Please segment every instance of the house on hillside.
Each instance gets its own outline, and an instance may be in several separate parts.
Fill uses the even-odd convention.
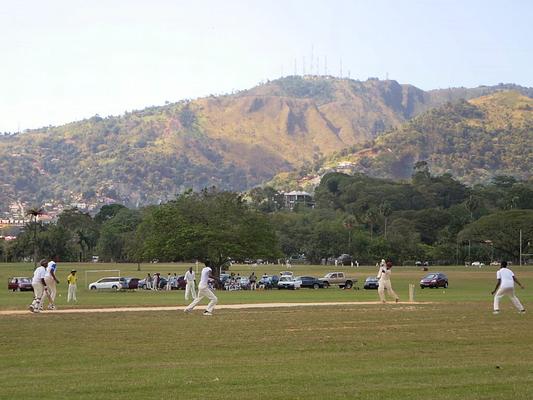
[[[308,207],[314,207],[314,202],[313,197],[309,193],[302,191],[292,191],[284,194],[284,207],[292,211],[297,204],[302,205]]]

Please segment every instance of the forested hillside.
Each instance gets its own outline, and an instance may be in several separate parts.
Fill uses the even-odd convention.
[[[104,198],[134,206],[170,199],[187,188],[199,189],[215,185],[220,189],[245,190],[266,181],[281,172],[307,168],[334,153],[351,146],[360,148],[383,133],[397,127],[419,113],[450,100],[503,89],[501,86],[425,92],[411,85],[401,85],[394,81],[336,79],[329,77],[289,77],[267,83],[232,95],[214,96],[126,113],[120,116],[104,118],[98,116],[57,127],[50,127],[13,135],[0,135],[0,208],[17,199],[34,205],[48,200],[69,201],[91,201]],[[447,170],[447,165],[456,163],[455,152],[462,146],[464,152],[477,149],[478,144],[465,143],[493,128],[483,123],[483,116],[468,116],[468,107],[483,108],[484,104],[462,103],[427,114],[377,142],[379,155],[390,146],[394,159],[384,158],[383,163],[362,157],[361,164],[370,174],[391,175],[388,168],[393,164],[393,176],[403,177],[410,168],[410,162],[420,157],[443,163],[436,172]],[[479,125],[469,126],[469,132],[477,128],[478,135],[466,135],[464,144],[440,140],[435,144],[418,144],[428,128],[432,136],[438,137],[435,128],[458,129],[452,126],[455,120],[445,121],[448,117],[468,119],[477,118]],[[515,111],[524,115],[524,125],[518,130],[501,125],[490,135],[510,134],[519,138],[529,129],[528,109]],[[472,162],[484,167],[491,156],[483,147],[483,158]],[[474,178],[470,171],[464,169],[457,172],[459,177]],[[514,174],[516,168],[509,164],[503,172]],[[492,145],[496,158],[500,153],[497,143]],[[531,89],[515,87],[527,95]],[[438,127],[432,122],[435,118],[443,121]],[[432,151],[443,152],[446,157],[434,155]]]
[[[509,175],[527,180],[532,178],[533,156],[533,100],[515,91],[497,93],[467,101],[462,100],[455,103],[448,103],[441,107],[433,109],[416,117],[407,123],[379,137],[367,147],[357,147],[351,150],[345,150],[325,160],[322,167],[330,168],[343,162],[348,163],[354,172],[363,172],[374,176],[398,179],[406,179],[412,175],[414,166],[419,162],[426,162],[434,174],[449,173],[457,177],[463,182],[470,184],[489,182],[492,177],[499,175]]]

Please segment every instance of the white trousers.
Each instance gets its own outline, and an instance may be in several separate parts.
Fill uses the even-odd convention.
[[[493,306],[495,311],[499,311],[500,302],[501,298],[505,296],[506,295],[510,298],[514,306],[520,311],[524,309],[523,305],[521,303],[517,297],[516,298],[515,292],[513,287],[509,287],[505,288],[500,287],[497,291],[494,297],[494,302]]]
[[[391,281],[389,280],[379,280],[378,293],[381,301],[384,302],[386,301],[385,289],[387,290],[387,294],[395,299],[395,300],[399,298],[392,288]]]
[[[55,280],[50,276],[45,278],[45,281],[47,289],[48,297],[50,304],[55,304],[55,301],[57,292],[57,288]]]
[[[194,282],[192,282],[186,284],[185,295],[185,300],[189,300],[189,298],[195,299],[197,297],[196,294],[195,286]]]
[[[40,306],[44,292],[44,286],[43,284],[39,282],[40,283],[32,283],[32,284],[34,291],[34,298],[31,305],[32,305],[34,309],[38,309]]]
[[[190,311],[191,310],[205,297],[206,297],[211,300],[210,301],[206,309],[206,311],[211,312],[213,312],[214,308],[218,301],[218,299],[212,291],[212,290],[207,287],[205,288],[198,287],[198,295],[186,309]]]
[[[72,301],[70,300],[77,301],[76,293],[77,289],[77,285],[75,284],[69,284],[68,289],[68,293],[67,302],[68,302]]]

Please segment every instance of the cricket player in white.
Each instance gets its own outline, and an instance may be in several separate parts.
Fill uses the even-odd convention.
[[[206,309],[202,315],[211,316],[214,308],[218,301],[218,300],[214,293],[210,289],[208,284],[209,280],[212,276],[212,269],[207,266],[202,269],[200,282],[198,286],[198,295],[192,302],[189,306],[184,309],[184,313],[190,313],[199,302],[205,297],[209,298],[210,301]]]
[[[392,262],[390,261],[385,262],[383,259],[380,265],[378,274],[377,278],[379,279],[378,293],[382,303],[386,303],[385,289],[387,290],[387,294],[395,298],[395,301],[398,302],[399,298],[392,288],[390,279],[391,275]]]
[[[195,282],[195,274],[192,267],[190,267],[188,271],[186,273],[184,278],[186,282],[185,299],[185,300],[189,300],[189,298],[195,299],[196,297]]]
[[[32,284],[34,292],[34,298],[30,306],[29,305],[29,310],[36,313],[40,312],[40,308],[41,302],[44,292],[45,286],[45,282],[44,278],[46,273],[46,269],[45,266],[47,265],[46,260],[40,260],[39,266],[35,269],[32,281]]]
[[[46,283],[47,292],[50,304],[49,303],[48,309],[53,310],[56,308],[55,304],[55,300],[57,292],[57,286],[56,286],[59,282],[55,275],[55,272],[57,268],[57,265],[55,261],[55,257],[52,257],[52,260],[48,262],[46,269],[46,273],[44,279]],[[43,301],[40,308],[44,305],[44,301]]]
[[[500,309],[499,307],[501,298],[506,295],[510,298],[513,304],[517,309],[521,313],[525,313],[525,309],[515,294],[514,285],[515,281],[523,290],[524,287],[516,278],[514,274],[511,270],[507,268],[507,262],[502,260],[500,268],[497,272],[496,276],[497,278],[497,283],[495,289],[491,292],[494,296],[493,313],[498,314]]]

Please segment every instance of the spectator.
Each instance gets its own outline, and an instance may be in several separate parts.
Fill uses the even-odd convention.
[[[168,273],[167,278],[165,290],[170,291],[171,289],[171,275],[172,274]]]
[[[151,290],[152,286],[152,276],[148,273],[146,278],[145,279],[146,288],[147,290]]]
[[[250,290],[256,290],[256,282],[257,278],[254,272],[253,271],[249,278],[250,284]]]

